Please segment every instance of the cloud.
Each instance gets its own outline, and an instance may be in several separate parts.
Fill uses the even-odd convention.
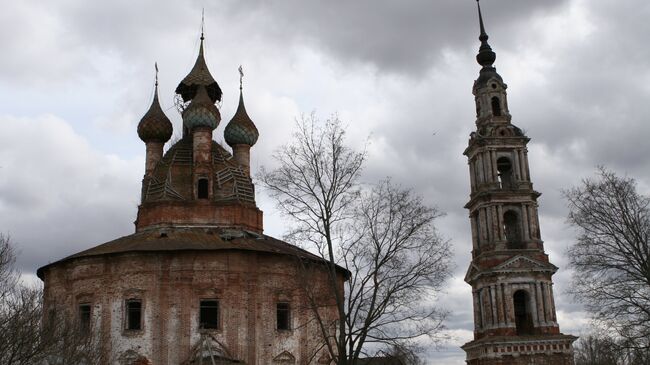
[[[18,263],[20,269],[32,273],[35,268],[99,243],[133,231],[133,221],[138,200],[140,175],[143,169],[140,158],[128,161],[113,155],[103,155],[94,150],[85,138],[76,133],[67,122],[53,115],[43,115],[32,119],[4,115],[0,117],[0,220],[0,231],[8,233],[21,252]]]
[[[375,1],[370,0],[349,2],[344,1],[314,2],[305,3],[293,0],[271,2],[255,1],[245,7],[236,1],[226,2],[225,9],[228,17],[233,17],[236,23],[259,29],[272,40],[282,39],[304,44],[308,44],[322,52],[329,52],[334,59],[372,64],[382,72],[393,72],[420,75],[440,59],[440,51],[449,48],[457,49],[458,45],[466,45],[469,39],[474,39],[479,35],[474,2],[412,0],[407,4],[387,0]],[[540,11],[551,11],[567,1],[555,0],[541,2],[527,0],[514,2],[491,2],[486,12],[494,28],[516,24],[513,19],[524,21],[533,14]],[[222,11],[221,4],[208,9],[215,12]]]
[[[314,110],[323,119],[336,112],[347,125],[348,143],[359,148],[369,142],[364,182],[389,177],[421,194],[425,201],[448,213],[437,223],[456,251],[456,272],[441,302],[455,311],[446,325],[464,338],[472,332],[470,286],[461,281],[470,259],[471,245],[467,212],[463,207],[469,197],[469,177],[464,150],[469,132],[475,128],[472,83],[479,70],[474,58],[478,46],[475,1],[359,1],[301,2],[293,0],[243,2],[231,0],[206,4],[206,54],[211,71],[224,90],[223,119],[214,139],[221,140],[222,131],[236,107],[239,64],[245,65],[244,93],[248,112],[260,130],[260,140],[252,151],[252,167],[272,166],[271,152],[290,138],[294,117]],[[8,231],[21,249],[20,267],[27,271],[77,251],[133,231],[145,150],[134,129],[152,99],[153,61],[160,63],[160,100],[178,130],[180,119],[173,107],[173,89],[192,66],[197,53],[201,2],[144,1],[135,3],[122,0],[91,5],[78,0],[46,5],[31,0],[7,3],[0,16],[0,80],[0,97],[3,101],[0,134],[0,231]],[[592,174],[596,165],[603,164],[621,174],[629,173],[643,186],[650,186],[649,127],[650,72],[647,67],[650,3],[641,1],[615,2],[601,0],[493,1],[482,1],[490,42],[498,55],[496,66],[509,86],[509,104],[514,123],[528,132],[531,173],[535,188],[544,195],[539,199],[542,237],[552,262],[561,267],[554,278],[561,329],[568,334],[583,327],[587,313],[565,292],[572,273],[566,268],[566,248],[574,239],[574,232],[565,225],[566,208],[560,192]],[[266,231],[280,237],[285,223],[258,187],[258,200],[265,213]],[[447,364],[462,364],[463,352],[453,343],[434,357]]]

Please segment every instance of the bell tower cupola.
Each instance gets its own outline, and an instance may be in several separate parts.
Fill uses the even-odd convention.
[[[489,37],[486,32],[479,3],[478,7],[480,28],[480,34],[479,39],[481,43],[476,59],[482,67],[478,78],[475,82],[473,88],[473,93],[475,97],[476,108],[477,126],[489,123],[505,124],[511,120],[508,108],[506,88],[507,90],[507,86],[503,81],[502,77],[498,74],[494,65],[496,58],[496,54],[492,49],[488,42]]]
[[[540,231],[537,201],[541,194],[534,190],[529,170],[527,143],[531,140],[518,127],[512,124],[507,102],[506,85],[494,66],[496,55],[489,45],[480,6],[477,0],[481,43],[476,60],[482,68],[472,88],[476,105],[476,130],[471,132],[469,142],[464,154],[468,159],[470,182],[470,200],[464,207],[469,210],[472,238],[472,260],[464,281],[472,286],[474,314],[474,340],[464,345],[468,365],[525,365],[529,364],[550,365],[573,365],[572,342],[577,338],[560,333],[554,300],[552,276],[558,268],[551,264],[545,251]]]

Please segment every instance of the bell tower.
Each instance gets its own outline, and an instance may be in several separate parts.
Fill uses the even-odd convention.
[[[537,200],[541,194],[534,190],[530,174],[526,145],[530,140],[519,128],[512,124],[507,101],[507,86],[493,65],[497,56],[489,45],[479,4],[480,38],[481,44],[476,60],[482,67],[473,87],[476,107],[476,130],[470,134],[469,144],[464,153],[468,159],[471,189],[470,200],[465,206],[469,211],[473,243],[472,260],[464,280],[472,286],[474,314],[474,340],[462,346],[467,354],[467,363],[471,365],[522,365],[526,364],[547,365],[573,365],[572,344],[576,337],[559,333],[554,301],[552,276],[558,269],[549,262],[540,234]]]

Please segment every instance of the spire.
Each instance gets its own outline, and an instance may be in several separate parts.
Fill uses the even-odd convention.
[[[202,12],[201,27],[201,35],[200,39],[201,41],[201,45],[202,45],[204,38],[204,27],[205,23],[204,18],[204,8],[202,8]]]
[[[140,138],[145,142],[160,142],[164,143],[170,139],[173,132],[172,124],[163,111],[160,105],[158,97],[158,67],[156,62],[155,64],[155,84],[154,95],[152,103],[148,110],[142,118],[138,125],[137,131]]]
[[[478,13],[479,17],[480,29],[480,33],[479,40],[481,41],[481,45],[478,53],[476,57],[477,62],[484,67],[491,67],[496,59],[496,54],[492,50],[488,42],[489,37],[486,32],[485,29],[479,0],[477,0]]]
[[[256,142],[259,136],[259,133],[254,123],[248,115],[244,105],[243,94],[243,77],[244,75],[242,66],[238,68],[240,75],[240,94],[238,107],[235,114],[226,127],[224,131],[225,140],[230,146],[243,145],[253,146]]]
[[[204,55],[204,13],[202,13],[202,17],[200,43],[199,53],[192,69],[186,77],[180,82],[175,91],[175,92],[181,96],[182,100],[186,103],[190,101],[195,97],[200,86],[205,87],[208,94],[213,103],[221,100],[222,96],[222,90],[211,74],[207,66]]]
[[[204,27],[205,23],[204,18],[204,8],[202,9],[201,28],[200,44],[199,53],[199,58],[204,58],[204,47],[203,43],[205,38],[204,35]],[[198,63],[198,58],[197,61]]]

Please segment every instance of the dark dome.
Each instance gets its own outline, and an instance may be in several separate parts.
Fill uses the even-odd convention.
[[[142,118],[139,123],[137,129],[138,136],[145,142],[156,142],[165,143],[171,138],[173,131],[172,123],[170,121],[164,113],[159,103],[157,90],[156,90],[153,101],[149,109]]]
[[[240,93],[239,105],[237,111],[226,127],[224,133],[225,141],[231,146],[242,144],[252,146],[255,144],[259,136],[259,133],[255,125],[248,115],[245,108],[242,93]]]
[[[187,102],[193,99],[197,94],[199,86],[205,87],[208,95],[213,103],[222,100],[222,90],[209,71],[203,53],[203,40],[202,38],[198,57],[190,73],[180,82],[175,91],[175,92],[181,96],[184,102]]]
[[[184,125],[190,130],[197,127],[208,127],[213,130],[216,129],[221,119],[220,112],[208,95],[205,87],[200,86],[196,96],[189,105],[183,112],[182,116]]]

